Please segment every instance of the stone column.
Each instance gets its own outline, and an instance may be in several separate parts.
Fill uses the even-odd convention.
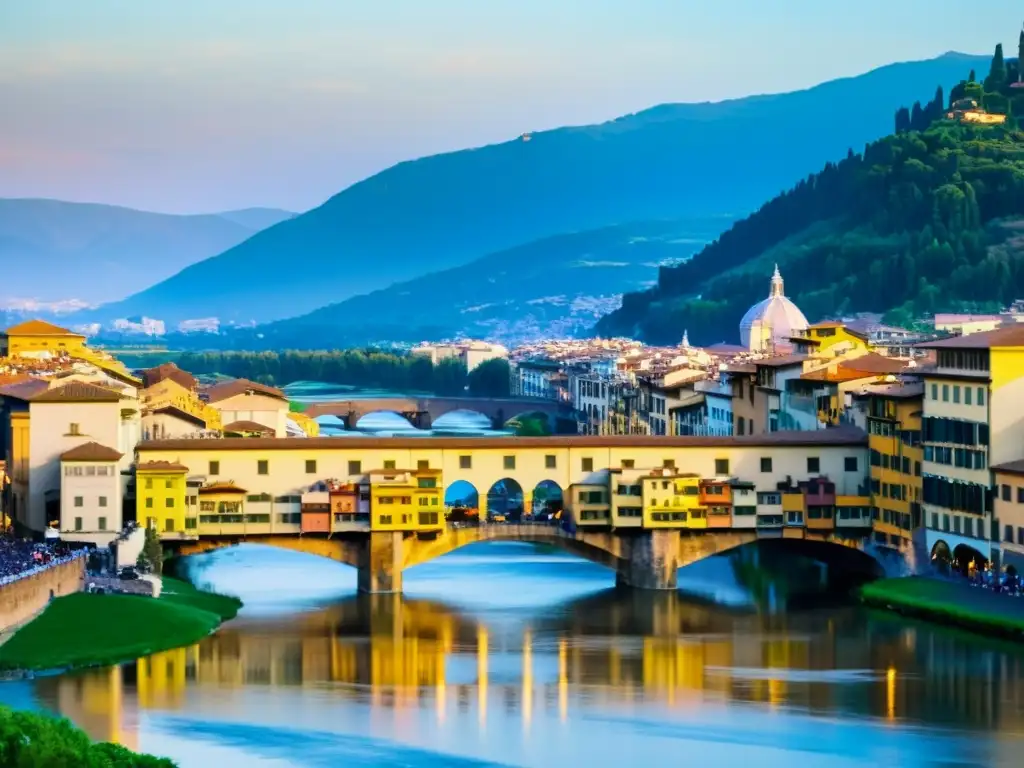
[[[400,593],[402,589],[403,543],[403,532],[370,532],[360,559],[360,565],[358,571],[358,587],[360,592],[372,594],[379,593]]]
[[[631,539],[617,572],[616,585],[640,589],[663,590],[673,590],[677,588],[677,576],[680,533],[676,530],[651,530],[641,532]]]

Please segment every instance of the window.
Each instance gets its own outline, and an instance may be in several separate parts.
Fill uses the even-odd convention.
[[[844,468],[846,472],[858,472],[858,458],[855,456],[849,456],[844,458]]]
[[[174,532],[174,520],[170,518],[167,519],[165,519],[165,523],[164,530],[166,532]]]
[[[942,384],[942,402],[948,402],[949,398],[949,384]]]
[[[581,463],[581,471],[586,472],[593,472],[594,463],[593,462],[593,458],[586,457],[588,458],[582,458]]]
[[[84,498],[81,496],[74,496],[74,507],[84,507]]]
[[[379,523],[382,525],[392,525],[392,517],[389,513],[389,515],[379,515]]]
[[[357,475],[361,474],[361,462],[357,460],[350,460],[348,463],[348,475]]]
[[[175,501],[173,497],[169,497],[165,499],[165,507],[168,508],[174,508],[175,505],[174,502]]]
[[[634,468],[634,464],[635,464],[634,460],[630,459],[622,459],[621,464],[623,469],[630,469]]]
[[[145,489],[152,489],[153,487],[153,479],[151,478],[146,478],[145,481],[145,486],[144,484]]]
[[[174,480],[170,479],[166,480],[165,481],[165,488],[169,489],[174,487]]]
[[[972,398],[973,388],[969,386],[964,386],[964,401],[965,405],[972,405]]]
[[[984,387],[979,386],[977,389],[977,403],[980,407],[985,404],[985,391]]]
[[[953,403],[960,403],[960,385],[953,385],[952,389],[953,395]]]
[[[1024,487],[1017,487],[1017,503],[1024,503]]]
[[[102,516],[98,518],[98,530],[103,531],[107,531],[107,518]]]
[[[760,462],[760,471],[763,473],[771,473],[773,468],[772,461],[772,457],[761,457]]]
[[[153,498],[148,496],[145,500],[145,507],[148,508],[153,508],[154,504],[153,503]]]
[[[1007,502],[1011,501],[1011,489],[1009,485],[1003,484],[1001,487],[1001,496],[1002,500]]]
[[[383,468],[386,470],[392,470],[396,469],[396,464],[395,460],[385,460]]]
[[[817,457],[807,457],[807,469],[808,473],[815,474],[820,473],[820,459]]]
[[[83,531],[83,517],[74,517],[74,531]]]
[[[545,455],[545,469],[555,469],[557,465],[556,459],[556,455]]]
[[[212,476],[216,476],[219,475],[220,467],[219,461],[209,461],[208,474]]]
[[[317,464],[316,460],[305,460],[305,474],[316,474],[317,470]]]
[[[429,460],[417,460],[417,470],[429,470]]]
[[[103,507],[107,507],[107,497],[105,496],[102,496],[98,497],[98,506],[102,508]]]
[[[509,470],[514,470],[516,466],[515,456],[503,456],[503,465],[504,469]]]
[[[715,474],[719,476],[724,476],[729,474],[729,459],[725,458],[715,458]]]
[[[257,460],[257,470],[259,475],[269,475],[269,464],[268,460]]]
[[[69,430],[68,434],[72,436],[80,436],[82,435],[79,423],[69,423]]]
[[[459,465],[460,469],[472,469],[472,457],[469,455],[459,455]]]

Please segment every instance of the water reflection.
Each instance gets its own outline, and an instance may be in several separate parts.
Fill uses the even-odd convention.
[[[427,714],[440,726],[453,714],[472,714],[482,730],[493,720],[503,729],[518,720],[525,737],[536,720],[565,722],[586,712],[635,712],[640,707],[669,716],[725,706],[752,705],[768,711],[850,718],[871,718],[902,726],[916,724],[1019,734],[1024,730],[1024,671],[1018,650],[844,608],[779,617],[735,612],[688,603],[676,595],[647,595],[609,591],[541,612],[496,629],[443,603],[390,596],[354,597],[319,611],[285,618],[238,620],[197,645],[154,655],[125,666],[36,680],[35,691],[42,704],[71,718],[95,738],[137,746],[134,723],[145,710],[199,714],[208,709],[230,711],[231,692],[260,688],[310,688],[370,708],[371,715],[405,723],[407,712]]]

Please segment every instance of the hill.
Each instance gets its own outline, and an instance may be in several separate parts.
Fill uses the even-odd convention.
[[[1024,133],[1016,126],[1024,113],[1024,91],[1017,89],[1016,66],[1008,73],[999,50],[984,84],[975,82],[974,73],[953,87],[948,105],[941,88],[929,103],[896,112],[898,132],[868,145],[862,153],[831,164],[770,201],[754,214],[738,222],[686,264],[661,270],[656,287],[624,297],[623,306],[597,323],[598,333],[633,335],[656,343],[675,340],[685,327],[697,344],[735,339],[744,310],[765,296],[773,262],[781,266],[788,294],[811,320],[856,311],[890,312],[890,319],[901,323],[940,310],[1002,306],[1021,296],[1024,289],[1024,257],[1017,219],[1024,213]],[[978,124],[986,109],[1011,113],[1001,125]]]
[[[255,231],[263,230],[283,221],[293,218],[298,214],[293,212],[272,208],[255,207],[244,209],[222,212],[215,215]]]
[[[168,215],[106,205],[77,203],[40,199],[0,199],[0,265],[6,266],[0,304],[15,299],[32,299],[43,302],[55,302],[73,299],[92,304],[116,300],[171,275],[196,262],[238,244],[261,229],[260,216],[269,223],[270,211],[260,209],[259,216],[247,211],[218,215]],[[291,214],[279,212],[278,220]]]
[[[673,264],[690,257],[726,227],[731,219],[710,217],[705,219],[645,222],[547,238],[493,254],[452,269],[429,274],[319,309],[306,315],[256,327],[262,346],[293,349],[364,345],[376,340],[413,341],[464,336],[514,344],[539,337],[568,336],[591,327],[601,315],[619,304],[622,291],[644,288],[656,281],[659,265]]]
[[[887,133],[897,105],[928,95],[936,83],[953,79],[973,58],[952,53],[932,60],[890,65],[856,77],[832,81],[803,91],[713,103],[664,105],[598,125],[543,131],[500,144],[403,162],[345,190],[316,209],[267,229],[256,237],[102,311],[107,316],[147,315],[170,320],[217,315],[223,320],[264,322],[289,317],[424,274],[452,268],[492,253],[546,237],[636,221],[742,213],[848,150]]]

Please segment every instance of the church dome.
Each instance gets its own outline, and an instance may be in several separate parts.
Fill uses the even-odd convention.
[[[743,317],[740,324],[740,332],[741,344],[749,349],[759,350],[767,339],[771,343],[785,343],[789,337],[797,335],[808,327],[808,321],[799,308],[784,295],[783,280],[777,265],[772,278],[769,297],[752,306]]]

